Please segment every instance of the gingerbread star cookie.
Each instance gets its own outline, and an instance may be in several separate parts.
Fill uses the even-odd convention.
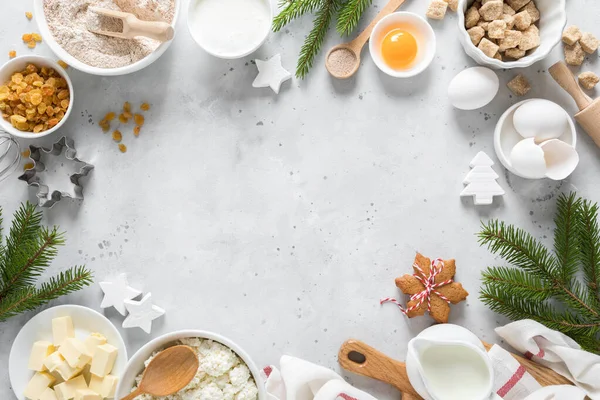
[[[424,315],[427,310],[431,316],[437,323],[447,323],[450,312],[450,303],[455,304],[465,300],[468,294],[461,284],[452,280],[456,272],[455,260],[432,260],[417,253],[413,266],[414,275],[405,275],[395,280],[396,286],[404,293],[411,296],[407,304],[407,309],[402,311],[410,318]]]

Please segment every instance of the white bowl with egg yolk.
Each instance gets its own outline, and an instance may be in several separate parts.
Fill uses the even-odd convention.
[[[416,14],[408,12],[394,12],[381,19],[374,27],[369,40],[369,49],[371,57],[379,69],[385,73],[393,77],[406,78],[417,75],[424,71],[430,64],[435,56],[436,48],[436,39],[434,31],[427,21],[422,17]],[[388,33],[395,29],[399,29],[408,33],[413,36],[417,43],[416,55],[413,61],[405,67],[401,69],[395,69],[386,63],[382,54],[382,44],[385,37]]]

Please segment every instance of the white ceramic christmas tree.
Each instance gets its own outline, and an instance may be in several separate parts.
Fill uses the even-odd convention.
[[[460,194],[461,197],[466,196],[473,196],[475,205],[487,205],[492,204],[494,196],[501,196],[506,193],[496,181],[499,177],[492,168],[494,163],[485,152],[479,152],[470,163],[471,170],[464,179],[463,184],[467,185]]]

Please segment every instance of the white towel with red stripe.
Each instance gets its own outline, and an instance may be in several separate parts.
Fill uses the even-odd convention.
[[[261,371],[265,381],[269,400],[378,400],[372,396],[351,386],[339,375],[330,369],[290,356],[283,356],[280,361],[280,370],[273,366],[266,367]]]
[[[532,320],[521,320],[496,329],[496,333],[500,336],[514,348],[532,360],[553,370],[568,379],[593,400],[600,400],[600,356],[583,350],[576,342],[564,334],[550,329],[539,323]],[[564,397],[569,400],[576,400],[578,397]]]

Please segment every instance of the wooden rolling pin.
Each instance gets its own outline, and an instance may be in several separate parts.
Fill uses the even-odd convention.
[[[402,395],[401,399],[406,400],[423,400],[414,389],[409,382],[405,363],[393,359],[389,357],[360,341],[351,339],[344,343],[339,350],[338,359],[339,364],[345,369],[351,372],[385,382],[392,385],[400,391]],[[521,356],[515,355],[511,354],[542,386],[557,385],[573,385],[570,381],[553,371]],[[493,346],[484,342],[482,342],[488,351]]]
[[[575,101],[580,111],[575,116],[576,120],[600,148],[600,98],[594,100],[585,93],[578,83],[575,77],[568,67],[564,62],[560,61],[552,66],[549,70],[550,74],[554,79]]]

